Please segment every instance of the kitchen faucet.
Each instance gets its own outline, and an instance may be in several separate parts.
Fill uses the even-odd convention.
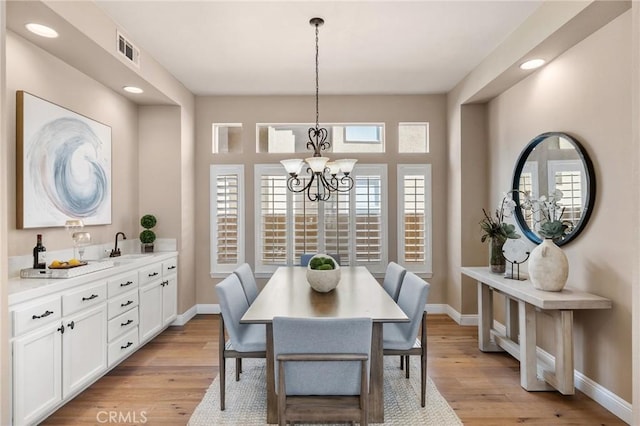
[[[120,249],[118,247],[118,236],[121,235],[123,240],[127,238],[123,232],[117,232],[115,236],[115,244],[114,248],[111,252],[109,257],[117,257],[121,255]]]

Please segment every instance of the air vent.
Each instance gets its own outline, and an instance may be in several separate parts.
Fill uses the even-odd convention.
[[[139,68],[140,51],[135,45],[125,38],[123,34],[117,31],[117,49],[120,54],[124,56],[127,60],[132,63]]]

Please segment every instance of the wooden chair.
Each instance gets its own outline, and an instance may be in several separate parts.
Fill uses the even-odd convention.
[[[394,262],[390,262],[387,267],[385,273],[383,284],[383,288],[389,295],[393,300],[397,302],[400,290],[404,277],[407,272],[405,268]]]
[[[406,365],[406,378],[410,378],[409,367],[409,355],[420,355],[421,359],[421,406],[425,407],[426,393],[427,351],[426,316],[425,307],[430,285],[412,272],[407,272],[404,277],[397,303],[411,321],[407,323],[383,323],[383,355],[400,355]],[[418,328],[422,325],[420,340],[416,338]]]
[[[256,282],[255,277],[248,263],[244,263],[235,270],[234,269],[234,274],[236,274],[240,281],[249,305],[250,306],[256,298],[258,294],[258,288]]]
[[[368,318],[316,318],[310,319],[275,317],[273,321],[274,354],[276,361],[275,372],[279,425],[298,421],[321,422],[357,421],[362,425],[367,425],[369,361],[371,346],[372,320]]]
[[[241,358],[266,358],[266,327],[262,324],[240,324],[240,320],[249,306],[241,283],[235,274],[231,274],[215,287],[221,309],[219,339],[220,379],[220,409],[225,410],[225,390],[226,358],[236,358],[236,381],[240,380]],[[229,334],[229,341],[225,341],[225,328]]]

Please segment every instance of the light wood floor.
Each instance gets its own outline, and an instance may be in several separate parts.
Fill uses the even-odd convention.
[[[185,425],[210,384],[218,373],[218,322],[216,315],[198,315],[183,327],[171,327],[142,348],[97,382],[47,419],[43,424],[50,425],[142,424],[153,425]],[[575,396],[564,396],[557,392],[527,392],[519,386],[519,363],[509,355],[498,353],[484,354],[477,349],[477,327],[461,327],[445,315],[428,315],[428,373],[465,425],[505,425],[521,423],[543,425],[621,425],[626,424],[578,391]],[[227,385],[228,392],[232,392],[233,382]]]

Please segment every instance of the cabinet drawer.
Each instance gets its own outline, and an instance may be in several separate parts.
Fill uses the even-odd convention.
[[[162,263],[158,263],[140,270],[139,273],[139,285],[142,286],[153,281],[161,278],[162,270]]]
[[[24,305],[20,305],[15,309],[13,309],[13,331],[15,337],[26,332],[60,319],[62,315],[62,311],[61,300],[59,296],[55,296],[46,299]]]
[[[108,341],[111,341],[123,334],[133,329],[137,329],[139,321],[138,314],[138,308],[136,307],[108,321]]]
[[[177,258],[173,258],[163,262],[162,264],[163,276],[165,277],[177,273]]]
[[[101,282],[99,283],[94,283],[83,287],[77,290],[73,290],[67,293],[63,294],[62,299],[63,314],[66,315],[76,312],[87,307],[93,306],[106,301],[106,282]]]
[[[137,288],[122,295],[117,297],[110,300],[108,304],[108,318],[110,319],[115,317],[133,308],[138,306],[138,302],[139,298]]]
[[[109,367],[116,363],[124,357],[136,350],[139,344],[138,335],[138,328],[136,327],[127,333],[108,345],[108,363]]]
[[[138,284],[138,274],[135,270],[134,272],[127,273],[108,280],[107,284],[108,290],[108,297],[110,298],[114,296],[125,292],[132,289],[137,288]]]

